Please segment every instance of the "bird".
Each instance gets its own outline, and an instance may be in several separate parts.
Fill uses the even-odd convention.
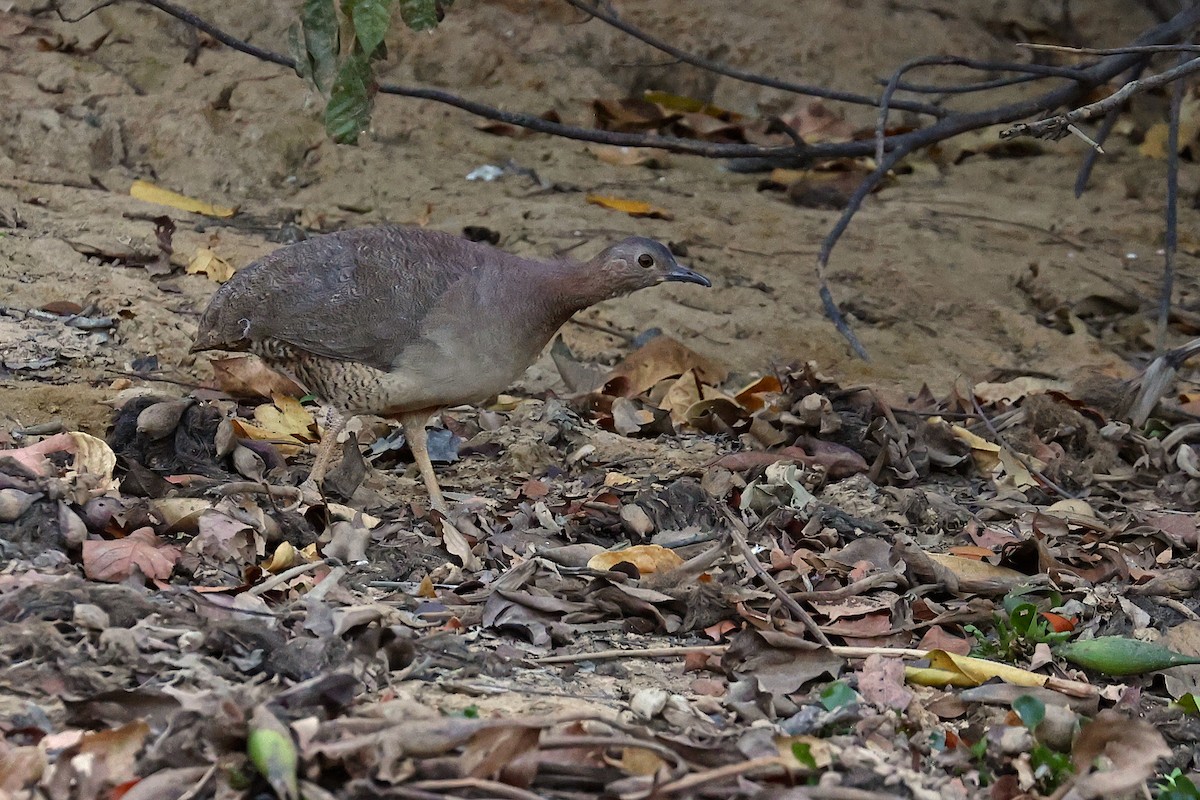
[[[446,513],[447,506],[428,455],[426,425],[442,408],[478,402],[504,391],[520,376],[573,314],[594,304],[671,280],[711,287],[710,279],[680,264],[666,245],[645,237],[629,237],[606,248],[589,260],[526,258],[445,232],[409,226],[386,225],[321,234],[276,250],[240,270],[215,292],[201,318],[191,351],[248,351],[290,376],[325,405],[327,418],[311,471],[303,486],[319,492],[340,432],[350,416],[370,414],[399,420],[434,509]]]

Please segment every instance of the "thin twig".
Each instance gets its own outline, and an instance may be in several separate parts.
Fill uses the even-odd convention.
[[[473,789],[486,792],[487,796],[497,798],[505,798],[509,800],[543,800],[541,795],[521,789],[511,785],[475,777],[422,780],[409,782],[408,787],[420,790],[432,790],[436,791],[462,789]]]
[[[1019,75],[965,84],[948,84],[944,85],[930,84],[916,84],[902,81],[898,83],[896,87],[898,91],[922,94],[965,94],[979,92],[1021,84],[1042,79],[1047,76],[1034,74]],[[886,85],[887,79],[880,82]]]
[[[1074,186],[1074,194],[1077,200],[1082,196],[1093,169],[1101,152],[1090,148],[1086,153],[1081,163]],[[1120,117],[1120,110],[1115,108],[1108,111],[1096,133],[1095,139],[1098,144],[1103,145],[1111,133]],[[1127,74],[1126,82],[1138,80],[1148,63],[1144,61],[1131,69]]]
[[[275,575],[248,589],[247,594],[254,596],[259,596],[295,578],[327,565],[325,560],[316,561],[298,565]]]
[[[972,403],[982,422],[994,438],[997,444],[1019,461],[1039,483],[1048,488],[1061,497],[1067,499],[1076,499],[1076,495],[1059,486],[1034,467],[1025,455],[1013,449],[995,427],[990,418],[984,413],[973,390],[968,393]]]
[[[792,614],[814,637],[820,644],[829,647],[831,643],[807,611],[782,588],[764,568],[750,547],[747,538],[750,532],[745,524],[726,506],[723,511],[731,525],[730,534],[737,545],[748,565],[779,600]]]
[[[710,785],[716,782],[744,775],[749,772],[762,769],[773,768],[780,771],[785,771],[782,757],[777,756],[766,756],[733,763],[690,774],[671,782],[655,787],[654,797],[662,797]]]

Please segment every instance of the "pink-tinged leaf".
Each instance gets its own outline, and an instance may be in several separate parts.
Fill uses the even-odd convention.
[[[83,543],[83,561],[85,574],[91,579],[109,582],[120,582],[133,574],[135,569],[147,578],[153,580],[167,580],[180,556],[180,552],[177,548],[164,544],[148,526],[133,532],[124,538],[115,540],[88,540]]]

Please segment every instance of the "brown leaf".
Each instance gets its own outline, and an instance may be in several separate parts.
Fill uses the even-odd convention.
[[[482,730],[475,734],[464,749],[461,759],[464,772],[476,778],[486,778],[495,775],[522,755],[536,749],[541,732],[538,727],[513,724],[513,725]]]
[[[881,708],[899,711],[906,709],[916,695],[904,686],[905,666],[901,659],[884,657],[874,653],[866,659],[859,674],[858,689],[865,699]]]
[[[1068,796],[1085,800],[1101,797],[1114,797],[1134,790],[1155,772],[1158,759],[1171,756],[1171,752],[1161,734],[1155,726],[1143,720],[1129,718],[1112,709],[1104,709],[1082,729],[1075,740],[1072,752],[1072,760],[1080,776]],[[1106,768],[1096,769],[1097,759],[1103,755],[1109,763]]]
[[[270,368],[257,357],[214,358],[211,362],[215,381],[220,390],[234,397],[256,397],[269,398],[276,395],[297,397],[304,395],[304,390],[293,380]]]
[[[603,570],[611,570],[619,563],[628,563],[634,565],[641,574],[670,571],[683,564],[683,559],[673,550],[657,545],[636,545],[616,551],[606,551],[598,554],[590,559],[587,565],[590,569]]]
[[[120,582],[134,573],[135,569],[150,580],[165,580],[169,578],[181,554],[177,548],[164,544],[148,526],[134,531],[124,538],[115,540],[88,540],[83,543],[83,561],[85,574],[92,579],[109,582]]]
[[[715,361],[700,355],[679,342],[666,336],[657,336],[616,365],[609,374],[604,389],[605,393],[617,396],[632,397],[643,393],[665,378],[678,376],[690,369],[694,369],[698,378],[708,384],[715,385],[724,381],[727,374],[726,368]]]
[[[665,115],[660,107],[654,103],[638,98],[625,98],[623,99],[595,99],[592,104],[597,126],[606,130],[633,132],[654,130],[669,124],[673,119],[678,118],[676,114]]]

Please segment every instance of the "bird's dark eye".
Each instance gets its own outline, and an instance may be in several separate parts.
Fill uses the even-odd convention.
[[[637,263],[644,268],[649,268],[653,266],[655,262],[653,257],[648,254],[644,253],[638,256]]]

